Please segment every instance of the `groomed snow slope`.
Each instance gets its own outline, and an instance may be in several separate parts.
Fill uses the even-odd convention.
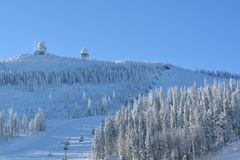
[[[92,133],[92,129],[98,127],[100,123],[104,118],[103,116],[98,116],[96,117],[91,117],[69,120],[55,120],[48,122],[48,127],[46,131],[37,135],[29,137],[22,137],[15,139],[11,139],[6,142],[1,142],[0,147],[0,160],[34,160],[36,159],[41,160],[49,159],[56,160],[62,159],[64,154],[63,145],[61,142],[68,140],[70,143],[69,149],[67,154],[69,159],[88,159],[91,155],[92,146],[91,148],[93,135]],[[79,142],[80,136],[84,136],[84,142]]]

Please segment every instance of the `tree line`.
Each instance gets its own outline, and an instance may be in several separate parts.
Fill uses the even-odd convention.
[[[112,114],[108,115],[96,132],[93,144],[93,153],[94,159],[98,160],[110,157],[116,157],[121,160],[128,160],[132,159],[141,160],[150,159],[148,160],[170,159],[172,160],[185,158],[194,160],[202,156],[211,151],[222,148],[225,145],[238,139],[240,134],[240,82],[231,79],[228,83],[215,81],[213,85],[206,84],[198,87],[194,85],[188,88],[172,87],[168,89],[167,94],[164,94],[162,88],[152,91],[146,96],[140,95],[134,100],[133,104],[129,104],[127,108],[123,108],[114,115]]]
[[[0,85],[12,85],[27,86],[34,87],[54,85],[69,84],[82,84],[91,83],[95,84],[100,83],[126,82],[138,81],[142,80],[150,73],[155,71],[157,64],[150,65],[138,63],[115,64],[111,64],[105,65],[96,63],[95,65],[82,67],[72,69],[68,69],[56,71],[26,71],[4,70],[0,71]]]
[[[8,112],[5,116],[4,112],[0,112],[0,139],[7,140],[8,138],[12,138],[17,137],[21,135],[28,135],[37,134],[40,132],[44,131],[46,126],[45,127],[44,118],[44,114],[41,108],[39,108],[35,115],[32,119],[28,119],[28,117],[24,114],[20,116],[19,116],[17,112],[12,109],[14,108],[10,108],[8,111]]]
[[[225,78],[230,79],[228,78],[236,79],[240,79],[240,75],[239,74],[235,74],[225,71],[214,71],[202,70],[198,70],[195,72],[199,73],[215,77],[220,78]]]

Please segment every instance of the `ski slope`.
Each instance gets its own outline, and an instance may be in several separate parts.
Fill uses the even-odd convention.
[[[96,116],[94,117],[89,117],[70,120],[55,120],[49,121],[47,130],[41,134],[29,137],[21,137],[17,139],[11,139],[6,142],[2,142],[0,146],[0,160],[33,160],[38,159],[36,160],[47,159],[62,159],[64,154],[63,146],[60,142],[68,140],[70,143],[69,149],[67,153],[69,159],[87,159],[91,156],[91,152],[92,148],[91,146],[93,137],[92,129],[98,127],[100,123],[104,118],[104,116]],[[84,142],[79,142],[80,136],[84,136]]]

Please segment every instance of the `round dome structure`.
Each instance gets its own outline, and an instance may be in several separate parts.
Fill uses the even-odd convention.
[[[84,60],[88,59],[89,55],[89,52],[87,48],[83,48],[81,51],[81,56],[83,60]]]
[[[35,51],[35,54],[38,55],[44,55],[45,54],[47,50],[47,46],[45,42],[41,41],[37,44],[37,47]]]
[[[45,42],[41,41],[38,43],[37,49],[42,51],[46,51],[47,50],[47,46]]]

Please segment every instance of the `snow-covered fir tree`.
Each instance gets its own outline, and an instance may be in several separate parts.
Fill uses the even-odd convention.
[[[12,138],[18,135],[18,129],[19,129],[17,116],[17,112],[14,111],[12,107],[11,107],[8,112],[9,116],[8,114],[9,118],[7,123],[7,127],[8,135],[12,137]]]
[[[91,115],[93,111],[92,107],[92,103],[90,97],[88,98],[87,107],[87,113],[89,117]]]
[[[35,130],[34,123],[34,119],[31,119],[29,123],[29,134],[32,135],[36,132]]]
[[[45,129],[44,114],[41,108],[39,108],[37,113],[35,114],[34,121],[34,128],[36,132],[37,133],[38,133],[45,130]]]
[[[102,99],[101,104],[101,111],[102,113],[106,113],[108,109],[108,100],[106,96],[105,95]]]
[[[23,130],[24,135],[27,131],[28,129],[28,119],[26,115],[27,114],[23,114],[21,121],[21,125]]]

